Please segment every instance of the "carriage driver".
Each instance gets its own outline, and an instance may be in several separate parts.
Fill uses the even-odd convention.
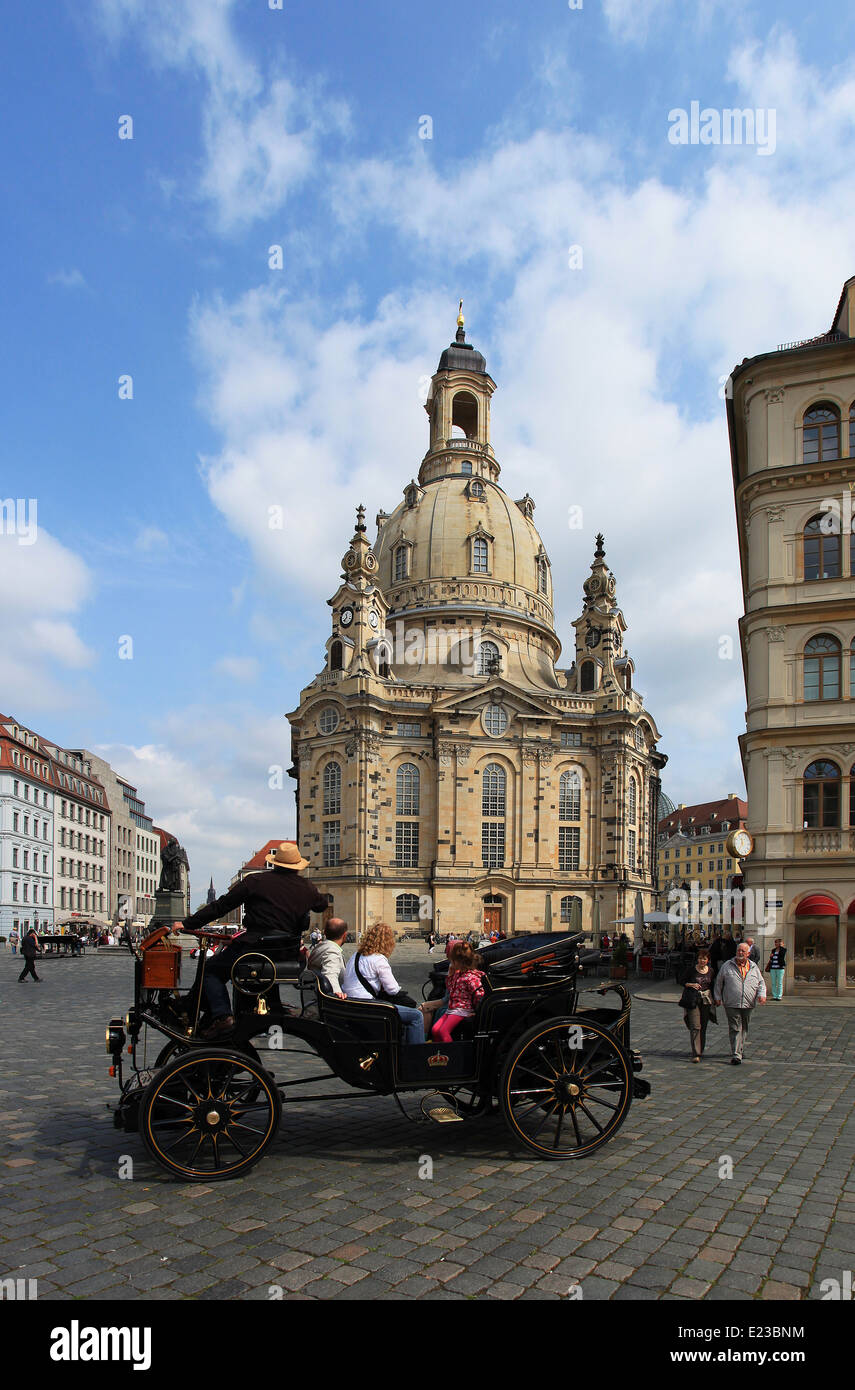
[[[243,903],[244,909],[244,933],[215,956],[205,974],[204,990],[213,1021],[202,1036],[211,1040],[235,1027],[226,984],[235,961],[273,935],[287,938],[286,945],[292,946],[295,964],[298,960],[303,920],[309,911],[322,912],[329,906],[329,898],[320,892],[311,880],[300,876],[300,871],[308,867],[308,861],[302,858],[296,844],[284,841],[266,856],[265,862],[271,872],[250,873],[225,894],[186,919],[173,924],[173,930],[196,931]]]

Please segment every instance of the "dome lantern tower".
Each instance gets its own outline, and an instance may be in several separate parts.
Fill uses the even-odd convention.
[[[471,474],[497,481],[500,471],[490,443],[490,400],[496,385],[487,372],[485,357],[466,341],[461,299],[455,340],[443,351],[425,403],[425,409],[430,418],[430,443],[419,473],[419,481],[422,485],[453,473]]]

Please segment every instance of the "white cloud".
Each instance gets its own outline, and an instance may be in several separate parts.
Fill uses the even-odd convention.
[[[78,268],[73,268],[70,270],[59,270],[49,275],[47,278],[49,284],[58,284],[65,288],[71,289],[82,288],[86,287],[86,280]]]
[[[120,744],[98,746],[95,750],[138,789],[154,822],[177,836],[188,852],[193,906],[203,900],[211,876],[220,895],[227,890],[231,876],[261,845],[274,838],[294,838],[294,782],[286,775],[290,760],[290,736],[285,719],[263,717],[251,708],[233,702],[213,708],[202,704],[170,713],[156,724],[156,742],[139,746]]]
[[[6,707],[37,711],[66,707],[69,697],[63,672],[84,669],[92,664],[95,656],[76,632],[74,621],[92,593],[92,577],[83,561],[39,525],[35,543],[20,545],[18,535],[0,534],[0,649],[3,653],[3,700]]]
[[[324,95],[315,83],[298,88],[279,70],[267,76],[242,48],[233,27],[235,6],[232,0],[99,0],[98,13],[109,36],[117,43],[129,31],[138,32],[156,66],[189,70],[202,78],[205,93],[202,110],[203,163],[199,175],[197,196],[210,203],[221,230],[229,232],[279,209],[316,168],[320,139],[330,131],[341,132],[348,124],[346,104]],[[175,185],[167,178],[164,191],[171,195]]]
[[[134,542],[135,548],[144,553],[158,550],[168,545],[168,536],[161,529],[154,526],[146,526],[140,529]]]
[[[256,659],[252,658],[232,656],[226,656],[216,662],[215,669],[221,674],[241,683],[250,683],[256,680],[260,673],[260,664]]]

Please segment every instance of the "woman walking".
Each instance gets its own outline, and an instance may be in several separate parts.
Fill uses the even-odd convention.
[[[699,1063],[702,1059],[706,1041],[706,1033],[708,1022],[717,1022],[711,993],[714,975],[710,960],[709,950],[705,947],[700,947],[696,961],[685,968],[678,979],[684,988],[679,1002],[684,1012],[684,1022],[690,1034],[691,1056],[692,1063]]]
[[[780,938],[776,938],[766,968],[771,977],[772,985],[772,1000],[782,1000],[783,994],[783,987],[786,965],[786,950]]]

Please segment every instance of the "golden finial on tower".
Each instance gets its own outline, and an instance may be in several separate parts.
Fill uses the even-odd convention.
[[[464,300],[460,299],[459,304],[459,311],[457,321],[457,327],[464,327],[464,317],[462,308]]]

